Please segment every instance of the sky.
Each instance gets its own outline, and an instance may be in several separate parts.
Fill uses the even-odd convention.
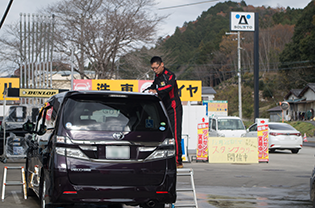
[[[174,33],[176,26],[181,27],[185,21],[187,22],[196,20],[202,13],[219,2],[225,2],[225,0],[221,0],[215,1],[215,0],[200,4],[170,9],[159,10],[162,8],[180,5],[196,3],[200,2],[204,2],[207,0],[156,0],[157,4],[152,10],[158,14],[165,15],[170,15],[164,22],[160,24],[158,31],[158,36],[164,37],[167,35],[171,35]],[[13,22],[19,21],[20,13],[36,13],[41,8],[45,7],[50,4],[55,2],[59,0],[14,0],[10,10],[6,19],[3,25],[9,24]],[[248,5],[252,5],[256,7],[263,5],[267,7],[269,6],[274,8],[278,7],[305,8],[311,0],[248,0],[244,0]],[[0,11],[1,19],[10,0],[1,0]],[[242,0],[232,0],[236,2],[240,2]]]

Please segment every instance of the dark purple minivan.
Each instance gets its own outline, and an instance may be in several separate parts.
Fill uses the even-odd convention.
[[[53,96],[45,103],[38,116],[36,124],[30,122],[24,123],[24,129],[33,133],[29,143],[29,149],[26,161],[26,174],[28,195],[35,194],[40,198],[41,207],[74,204],[92,204],[117,205],[124,204],[134,206],[140,205],[145,208],[164,208],[166,204],[174,203],[176,199],[176,177],[175,144],[171,131],[168,118],[161,100],[155,95],[136,93],[105,91],[70,91]]]

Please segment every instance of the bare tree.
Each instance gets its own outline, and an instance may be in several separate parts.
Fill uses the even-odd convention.
[[[149,43],[153,43],[155,37],[157,24],[161,22],[165,17],[158,16],[150,12],[150,8],[155,5],[153,0],[61,0],[61,1],[47,7],[44,12],[56,15],[56,40],[58,43],[55,48],[61,52],[65,52],[69,47],[78,51],[74,54],[78,63],[80,73],[83,77],[84,71],[84,66],[86,62],[90,62],[90,69],[95,71],[95,78],[103,79],[106,78],[113,78],[115,74],[115,64],[117,57],[130,50]]]

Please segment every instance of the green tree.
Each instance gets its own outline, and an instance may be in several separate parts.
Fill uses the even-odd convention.
[[[280,61],[281,63],[280,68],[284,70],[280,71],[280,72],[283,77],[283,85],[287,87],[287,89],[296,88],[302,88],[306,84],[310,82],[315,82],[315,70],[314,72],[315,64],[315,4],[314,0],[312,0],[308,5],[303,11],[301,15],[297,22],[292,40],[292,42],[288,44],[280,55]]]

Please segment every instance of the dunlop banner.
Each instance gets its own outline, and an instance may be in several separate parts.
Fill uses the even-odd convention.
[[[44,98],[48,98],[54,95],[59,93],[59,90],[57,89],[22,89],[22,87],[19,91],[19,97],[31,97]]]

